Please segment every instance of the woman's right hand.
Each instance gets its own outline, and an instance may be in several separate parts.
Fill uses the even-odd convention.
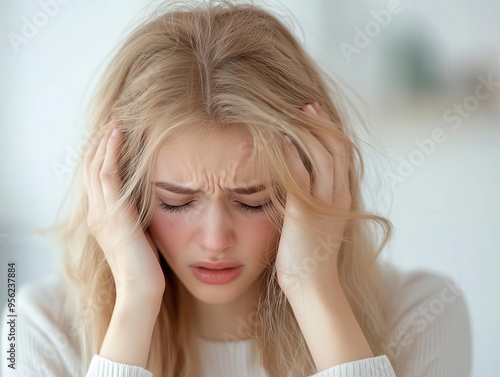
[[[122,184],[117,169],[123,135],[117,121],[111,121],[101,135],[89,148],[84,157],[84,177],[86,185],[89,205],[87,222],[91,235],[95,238],[102,250],[113,274],[117,295],[130,296],[138,298],[149,298],[161,300],[165,287],[165,278],[159,262],[158,250],[147,230],[138,229],[132,234],[133,224],[137,221],[138,215],[136,208],[127,200],[114,215],[109,214],[110,208],[118,201],[118,193]],[[98,228],[91,226],[95,221],[102,218],[104,220]],[[116,135],[112,138],[113,129],[119,130]],[[129,236],[127,243],[123,241]]]

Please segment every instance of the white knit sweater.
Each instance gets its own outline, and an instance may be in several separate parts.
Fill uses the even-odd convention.
[[[471,348],[469,316],[462,292],[447,277],[422,271],[404,272],[388,266],[382,270],[389,304],[391,335],[386,348],[387,355],[393,356],[397,364],[393,366],[385,355],[333,366],[312,376],[316,377],[395,377],[394,369],[398,370],[398,377],[469,377],[471,366]],[[60,309],[64,298],[61,277],[54,273],[40,281],[27,283],[20,288],[16,300],[15,353],[15,369],[11,369],[13,359],[8,360],[12,342],[8,340],[10,328],[5,303],[2,312],[1,340],[1,375],[5,377],[45,377],[79,377],[82,366],[78,350],[78,343]],[[265,370],[251,357],[252,339],[229,342],[213,342],[199,338],[204,377],[267,377]],[[95,354],[84,377],[152,377],[152,373],[141,367],[117,363]]]

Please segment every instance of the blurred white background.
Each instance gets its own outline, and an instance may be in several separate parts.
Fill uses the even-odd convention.
[[[443,273],[453,278],[465,293],[472,320],[474,356],[473,376],[490,375],[495,370],[500,330],[500,306],[494,298],[500,286],[500,201],[498,194],[500,173],[500,0],[422,0],[418,1],[336,0],[281,0],[263,4],[285,16],[299,38],[325,71],[337,77],[361,95],[372,134],[364,155],[368,168],[366,194],[370,208],[389,218],[395,224],[395,235],[382,256],[405,269],[423,268]],[[86,139],[83,118],[89,95],[110,53],[121,39],[147,12],[150,1],[128,0],[99,2],[95,0],[3,0],[0,6],[0,98],[2,103],[0,145],[0,253],[1,304],[5,306],[7,261],[16,261],[18,288],[27,281],[37,279],[53,271],[55,260],[53,252],[57,246],[31,233],[33,228],[51,225],[68,186],[75,161]]]

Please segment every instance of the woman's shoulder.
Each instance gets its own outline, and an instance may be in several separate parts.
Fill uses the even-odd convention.
[[[381,268],[382,283],[386,298],[387,305],[393,321],[398,321],[403,317],[409,315],[408,310],[414,308],[421,309],[420,312],[428,311],[432,314],[439,315],[445,312],[447,307],[452,306],[454,310],[467,310],[466,306],[463,289],[448,275],[438,272],[423,269],[405,270],[390,264],[384,264]]]
[[[397,360],[399,371],[402,376],[424,375],[463,376],[468,376],[471,366],[471,335],[469,314],[463,288],[459,287],[453,279],[445,274],[424,269],[404,270],[388,264],[382,266],[381,270],[383,285],[383,292],[385,293],[390,331],[388,339],[385,345],[386,352],[393,360]],[[425,374],[430,371],[434,373]]]
[[[23,311],[24,314],[33,313],[27,309],[31,309],[38,314],[43,314],[48,315],[52,312],[57,311],[61,304],[64,297],[64,292],[62,288],[64,283],[61,275],[57,273],[51,273],[39,279],[26,282],[20,288],[16,295],[17,297],[17,308]]]
[[[68,293],[65,287],[67,283],[59,273],[52,273],[42,278],[28,282],[22,285],[16,295],[16,310],[23,321],[28,325],[35,325],[56,327],[62,332],[67,333],[69,325],[67,314],[65,312],[65,304],[68,298]]]
[[[383,283],[384,291],[389,292],[390,301],[397,301],[397,306],[401,306],[401,302],[408,302],[408,304],[423,301],[430,298],[441,297],[444,302],[449,301],[453,298],[463,297],[463,289],[449,276],[440,272],[423,269],[404,270],[391,264],[383,264],[380,269]]]
[[[72,331],[72,323],[65,312],[65,304],[67,297],[64,278],[58,273],[53,273],[39,279],[27,282],[20,286],[16,294],[14,311],[16,344],[18,344],[17,357],[18,371],[23,371],[24,375],[53,375],[49,373],[72,373],[79,368],[79,344],[76,337],[76,332]],[[12,330],[2,325],[2,333]],[[6,334],[2,334],[2,341],[6,340]],[[3,311],[8,310],[5,305]]]

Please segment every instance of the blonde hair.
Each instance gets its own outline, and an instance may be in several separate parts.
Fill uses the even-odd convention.
[[[239,151],[250,155],[270,190],[273,207],[266,213],[278,229],[286,213],[284,191],[297,197],[302,208],[324,218],[344,217],[347,221],[338,257],[338,266],[341,283],[355,315],[375,355],[382,354],[388,331],[385,302],[381,289],[377,257],[390,238],[393,225],[385,218],[364,210],[360,192],[364,166],[351,123],[347,96],[342,93],[339,83],[323,72],[308,55],[284,24],[274,15],[253,4],[237,4],[231,1],[213,1],[197,3],[169,3],[146,22],[134,29],[113,57],[103,76],[90,109],[90,135],[100,134],[111,119],[118,119],[124,133],[123,149],[119,161],[119,173],[122,181],[121,200],[130,200],[137,208],[139,215],[137,226],[147,229],[155,210],[152,185],[156,157],[162,144],[172,135],[195,130],[199,133],[230,132],[235,123],[244,125],[253,138],[253,149],[241,143]],[[98,244],[90,234],[87,219],[88,205],[80,160],[71,183],[76,186],[74,205],[68,219],[51,229],[58,230],[63,247],[64,275],[69,280],[67,310],[71,315],[81,346],[84,374],[92,355],[99,352],[113,312],[115,289],[112,273]],[[313,360],[288,302],[277,282],[274,260],[262,276],[257,310],[254,317],[256,350],[269,376],[305,376],[316,372]],[[147,367],[156,377],[198,376],[198,356],[190,345],[191,327],[186,315],[185,289],[162,258],[167,287],[152,337]],[[299,186],[293,179],[280,136],[286,133],[300,150],[302,160],[313,178],[318,170],[304,146],[303,137],[309,131],[328,148],[326,141],[330,137],[347,145],[352,209],[346,213],[312,196],[309,188]],[[312,120],[303,116],[303,105],[314,102],[320,105],[329,118]],[[383,229],[383,241],[378,243],[378,234],[372,226],[377,224]],[[311,227],[303,218],[296,218],[305,227]]]

